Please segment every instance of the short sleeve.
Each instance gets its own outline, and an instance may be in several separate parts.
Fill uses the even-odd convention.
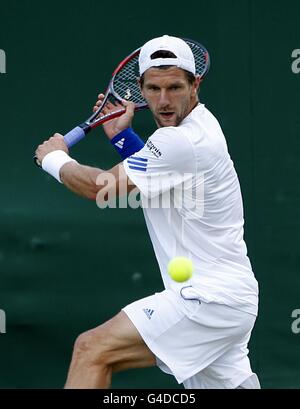
[[[188,138],[175,127],[165,127],[157,130],[148,140],[145,145],[140,151],[126,159],[123,163],[125,171],[132,182],[138,187],[142,194],[148,198],[157,196],[189,180],[196,171],[196,158],[193,145]]]

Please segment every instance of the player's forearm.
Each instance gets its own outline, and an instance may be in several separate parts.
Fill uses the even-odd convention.
[[[96,183],[97,177],[99,174],[103,172],[102,170],[97,168],[81,165],[76,162],[67,162],[60,170],[60,176],[61,180],[66,187],[73,192],[79,195],[89,199],[95,200],[99,187]]]

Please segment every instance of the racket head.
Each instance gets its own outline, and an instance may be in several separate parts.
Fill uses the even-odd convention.
[[[106,115],[101,115],[101,112],[107,101],[111,101],[113,103],[118,102],[122,104],[123,99],[134,102],[136,111],[148,108],[148,104],[141,94],[138,81],[139,79],[139,64],[138,60],[141,47],[140,47],[127,56],[117,67],[112,74],[112,78],[106,91],[105,96],[101,105],[98,109],[85,123],[91,128],[93,128],[110,120],[119,117],[125,112],[124,108],[117,109],[113,112]],[[182,38],[189,46],[194,54],[196,69],[196,75],[200,76],[202,81],[207,74],[210,67],[210,57],[208,51],[203,45],[196,41],[188,38]]]
[[[141,93],[138,82],[139,76],[139,68],[138,61],[140,50],[140,48],[138,48],[124,59],[113,72],[112,77],[105,93],[105,95],[101,105],[98,109],[86,122],[91,128],[93,128],[107,121],[115,118],[121,115],[125,112],[124,108],[119,109],[106,115],[99,116],[101,113],[102,109],[108,101],[113,103],[117,102],[121,105],[123,100],[132,101],[135,105],[135,111],[147,109],[148,105]]]
[[[138,79],[139,81],[139,63],[138,63],[140,51],[141,48],[138,48],[124,60],[122,62],[113,73],[113,77],[110,86],[112,93],[116,99],[121,100],[123,99],[134,102],[136,108],[142,108],[148,105],[146,101],[141,94]]]
[[[195,74],[200,76],[201,80],[203,80],[209,71],[211,63],[210,56],[208,50],[200,43],[194,40],[186,38],[182,39],[188,44],[192,51],[195,59],[196,72],[197,73]]]

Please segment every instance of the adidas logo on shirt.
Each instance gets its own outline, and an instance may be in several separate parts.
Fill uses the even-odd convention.
[[[144,310],[143,308],[144,313],[145,313],[149,320],[151,319],[154,312],[154,310],[145,308]]]
[[[116,145],[119,149],[123,149],[125,138],[120,139],[116,144],[115,142],[115,147]]]

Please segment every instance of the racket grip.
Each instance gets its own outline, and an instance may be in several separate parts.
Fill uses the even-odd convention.
[[[83,139],[90,129],[90,127],[85,124],[81,124],[83,125],[77,126],[70,131],[66,134],[64,136],[64,140],[68,148],[69,148],[76,144],[82,139]]]
[[[68,148],[69,148],[76,144],[82,139],[86,136],[87,133],[91,130],[90,126],[84,123],[78,126],[77,126],[63,136],[65,142]],[[34,163],[39,167],[41,167],[41,164],[35,155],[34,158]]]

